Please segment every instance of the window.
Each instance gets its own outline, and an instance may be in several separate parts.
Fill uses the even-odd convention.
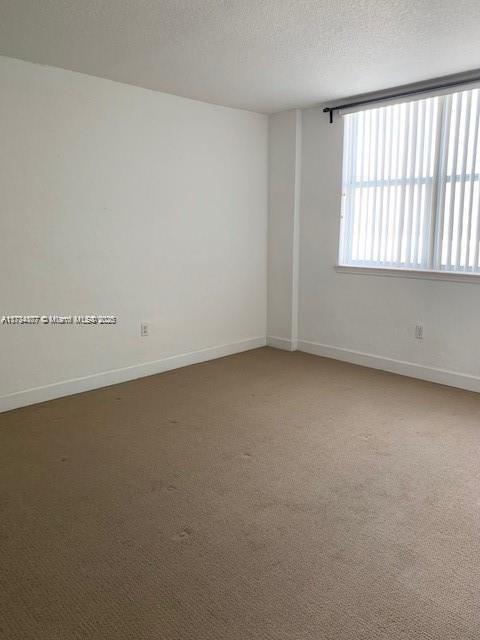
[[[471,273],[480,273],[479,254],[480,228],[479,212],[480,206],[480,154],[479,127],[480,105],[479,88],[456,93],[386,106],[344,115],[344,137],[342,215],[339,257],[339,265]]]

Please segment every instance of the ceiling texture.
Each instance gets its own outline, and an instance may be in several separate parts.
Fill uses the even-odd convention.
[[[308,0],[0,0],[0,54],[218,104],[267,113],[295,107],[306,107],[332,100],[480,68],[480,0]]]

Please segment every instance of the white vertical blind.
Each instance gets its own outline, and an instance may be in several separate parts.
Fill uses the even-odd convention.
[[[390,268],[423,269],[466,272],[479,272],[480,211],[480,107],[479,88],[443,96],[439,96],[352,113],[344,116],[344,146],[342,223],[339,260],[341,264],[360,266],[382,266]]]

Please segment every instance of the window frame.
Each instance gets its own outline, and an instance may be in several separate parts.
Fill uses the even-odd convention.
[[[342,144],[341,191],[341,201],[338,240],[337,262],[334,267],[337,273],[346,274],[367,275],[461,282],[480,284],[480,272],[466,269],[455,271],[444,269],[438,266],[439,258],[439,248],[436,240],[439,224],[439,210],[432,206],[429,229],[432,245],[428,262],[430,266],[426,268],[417,268],[387,265],[372,261],[358,261],[357,264],[343,262],[345,235],[343,227],[345,215],[344,210],[345,203],[344,182],[345,160],[345,148]],[[438,127],[438,123],[443,123],[444,118],[445,100],[448,95],[480,88],[480,83],[474,82],[463,87],[428,93],[420,97],[397,100],[388,99],[369,108],[344,110],[341,115],[376,109],[380,107],[397,105],[407,102],[418,102],[427,98],[440,97],[435,145],[440,145],[444,132],[444,124]],[[431,183],[436,198],[437,185],[440,175],[439,160],[435,159],[434,172],[432,178],[420,176],[417,180],[423,184]],[[370,181],[377,187],[397,179],[393,178],[381,178]],[[342,124],[342,141],[345,134],[344,117],[338,119]],[[480,185],[480,171],[476,171],[474,180]],[[455,173],[455,182],[462,179]],[[448,175],[446,181],[454,182]]]

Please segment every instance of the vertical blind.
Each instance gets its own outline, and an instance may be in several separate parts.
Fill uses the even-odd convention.
[[[480,272],[479,255],[480,227],[479,221],[480,199],[480,151],[479,128],[480,106],[479,88],[456,93],[386,106],[344,115],[344,137],[342,211],[339,262],[344,265],[468,272]]]

